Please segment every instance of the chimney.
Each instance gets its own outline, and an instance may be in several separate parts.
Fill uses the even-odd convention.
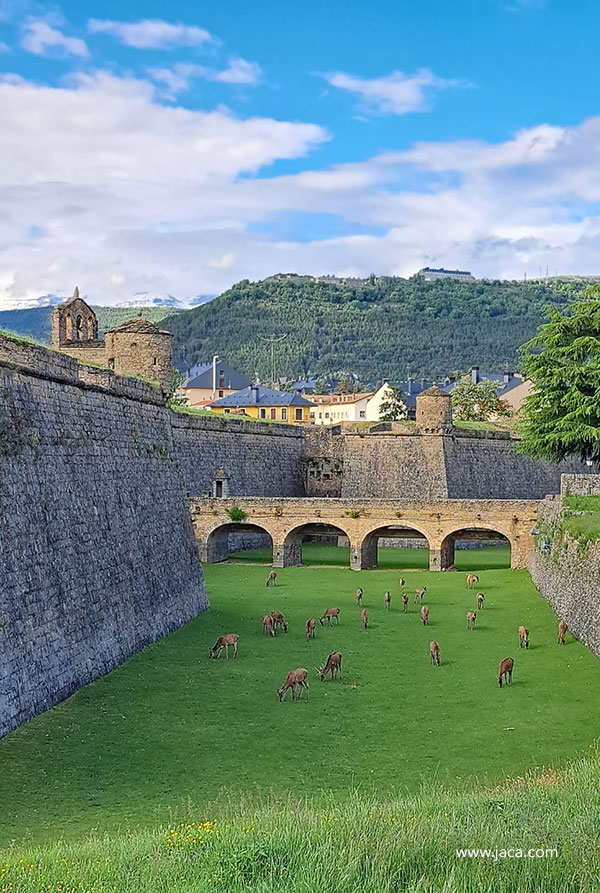
[[[471,381],[473,384],[477,384],[479,380],[479,367],[477,366],[473,366],[471,370]]]
[[[407,395],[412,395],[412,386],[413,382],[412,378],[408,378],[407,381]]]
[[[427,383],[425,379],[423,377],[421,380],[421,389],[422,391],[426,389],[426,385]]]
[[[503,379],[504,383],[508,383],[512,377],[513,373],[509,371],[505,371],[503,377]]]
[[[254,404],[258,404],[259,400],[259,386],[256,384],[252,384],[250,388],[250,402]]]

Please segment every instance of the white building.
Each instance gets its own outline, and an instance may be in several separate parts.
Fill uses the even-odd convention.
[[[376,392],[338,395],[334,394],[318,395],[311,395],[311,402],[315,405],[310,414],[310,423],[316,425],[334,425],[342,423],[363,422],[376,422],[380,420],[381,405],[392,390],[388,383],[384,382]]]

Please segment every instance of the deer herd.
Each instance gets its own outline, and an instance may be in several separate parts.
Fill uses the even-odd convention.
[[[296,700],[296,690],[299,689],[298,700],[305,690],[307,701],[309,696],[308,671],[304,668],[298,668],[289,672],[282,686],[277,691],[279,702],[283,701],[287,690],[291,689],[292,702]],[[342,653],[333,650],[328,656],[324,666],[315,668],[322,683],[329,673],[332,680],[342,676]],[[263,631],[267,636],[276,637],[278,629],[287,634],[288,625],[280,611],[272,611],[262,617]],[[229,648],[233,648],[233,659],[237,656],[239,635],[235,634],[228,634],[219,637],[209,654],[210,659],[217,658],[225,651],[226,658],[229,658]],[[511,685],[514,666],[514,658],[506,658],[500,662],[498,669],[498,684],[501,689],[504,684]],[[427,586],[414,590],[414,602],[420,604],[420,615],[424,626],[429,625],[429,607],[422,602],[427,593]],[[325,622],[330,626],[333,619],[339,624],[340,609],[336,607],[326,608],[318,623],[323,627]],[[356,591],[356,605],[362,608],[360,615],[363,629],[368,629],[368,609],[362,607],[363,589],[359,587]],[[437,641],[430,641],[430,660],[432,665],[441,667],[440,646]],[[519,648],[529,649],[529,631],[524,625],[518,626]],[[404,614],[408,612],[409,597],[404,593],[405,579],[400,576],[399,583]],[[565,645],[565,636],[568,630],[566,622],[561,620],[558,625],[558,645]],[[316,619],[310,618],[306,623],[306,638],[310,640],[315,638]],[[470,610],[466,612],[467,630],[475,630],[477,611]],[[478,575],[471,573],[466,573],[466,588],[473,589],[480,583]],[[485,597],[484,592],[477,592],[475,597],[478,611],[483,609]],[[391,607],[391,595],[389,590],[384,593],[384,610],[389,611]],[[271,570],[266,583],[267,587],[276,586],[276,573]]]

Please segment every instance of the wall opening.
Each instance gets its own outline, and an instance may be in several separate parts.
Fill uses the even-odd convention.
[[[272,565],[273,555],[273,547],[271,535],[263,528],[258,525],[241,523],[231,523],[220,526],[208,536],[204,552],[203,560],[207,563],[216,563],[228,560],[235,562]]]
[[[481,569],[499,569],[511,567],[511,545],[509,539],[498,531],[473,527],[452,532],[443,540],[441,550],[441,570],[453,569],[476,572]]]
[[[286,550],[296,555],[298,559],[294,563],[310,566],[324,565],[348,567],[350,562],[350,547],[345,532],[337,526],[324,523],[310,523],[298,527],[289,533],[285,541]]]
[[[377,529],[369,533],[365,538],[362,545],[362,568],[373,568],[429,569],[430,558],[429,551],[429,542],[423,533],[409,526],[389,525]]]

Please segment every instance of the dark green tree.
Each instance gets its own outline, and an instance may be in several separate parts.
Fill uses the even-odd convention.
[[[569,455],[600,462],[600,311],[599,288],[589,289],[590,300],[576,302],[563,314],[553,307],[547,310],[549,321],[539,327],[537,335],[523,346],[521,353],[523,373],[533,384],[533,391],[525,400],[520,427],[522,450],[538,458],[558,461]]]
[[[403,399],[403,393],[401,388],[393,388],[390,386],[387,391],[385,397],[380,406],[379,417],[381,421],[396,421],[406,418],[406,406]]]

